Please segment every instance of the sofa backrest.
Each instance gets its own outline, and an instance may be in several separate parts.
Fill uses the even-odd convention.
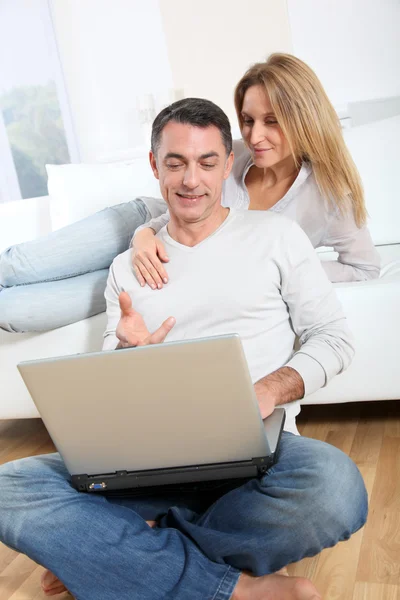
[[[50,167],[51,176],[49,180],[53,198],[45,197],[0,204],[0,252],[10,245],[38,237],[108,206],[129,200],[138,195],[160,196],[158,185],[150,170],[147,151],[141,148],[126,151],[111,164],[81,165],[63,165]],[[400,115],[388,119],[344,130],[344,137],[361,175],[365,191],[367,208],[369,213],[369,226],[374,242],[378,245],[400,243],[400,201],[398,189],[398,182],[400,171]]]

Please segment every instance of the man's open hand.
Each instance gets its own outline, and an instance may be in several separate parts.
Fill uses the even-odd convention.
[[[122,292],[119,296],[119,302],[121,310],[121,317],[116,330],[116,335],[119,340],[118,348],[124,348],[140,346],[152,344],[162,343],[175,324],[175,320],[172,316],[165,320],[162,324],[154,333],[150,334],[141,315],[133,309],[131,298],[127,292]]]

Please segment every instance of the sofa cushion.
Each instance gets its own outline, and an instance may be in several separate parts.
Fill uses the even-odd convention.
[[[67,326],[45,332],[16,334],[7,332],[0,329],[0,379],[2,383],[2,391],[0,407],[0,419],[23,418],[39,417],[38,412],[22,379],[16,366],[19,362],[80,353],[100,351],[102,349],[103,335],[106,325],[106,312]]]
[[[400,371],[398,361],[398,353],[400,322],[400,244],[377,247],[383,261],[380,278],[368,281],[347,283],[338,283],[334,285],[355,340],[356,353],[353,362],[346,371],[331,380],[328,385],[307,397],[301,402],[308,404],[350,402],[372,400],[400,399]],[[325,252],[323,258],[332,258],[334,253]]]
[[[160,197],[159,185],[151,170],[147,153],[143,153],[135,158],[125,162],[102,164],[83,164],[46,165],[48,176],[48,187],[50,198],[50,212],[53,231],[84,218],[107,207],[129,201],[139,196],[149,196]]]
[[[387,245],[377,246],[377,249],[381,258],[381,269],[380,278],[377,280],[370,280],[370,285],[378,285],[378,281],[386,280],[391,277],[398,278],[400,283],[400,244],[391,244]],[[317,252],[322,261],[329,260],[336,260],[339,255],[335,252],[326,248],[324,249],[318,249]],[[356,286],[363,283],[368,283],[366,282],[354,282],[348,284],[342,283],[336,284],[339,288],[345,285]]]

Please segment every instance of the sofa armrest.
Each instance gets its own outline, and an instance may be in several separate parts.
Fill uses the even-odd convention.
[[[44,358],[75,354],[80,353],[101,351],[103,336],[106,324],[106,314],[102,313],[95,316],[61,328],[40,333],[24,333],[18,334],[10,333],[0,329],[0,380],[2,384],[0,408],[0,419],[39,417],[38,413],[27,389],[16,367],[19,362]]]
[[[49,196],[19,200],[12,202],[0,203],[0,252],[12,245],[38,238],[51,232],[51,226],[49,204]]]

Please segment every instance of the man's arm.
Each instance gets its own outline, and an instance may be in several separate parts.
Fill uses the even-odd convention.
[[[116,335],[116,331],[121,314],[121,311],[119,303],[119,296],[122,290],[122,288],[118,285],[115,273],[115,260],[110,267],[106,288],[104,294],[106,301],[107,327],[104,333],[103,350],[113,350],[117,348],[119,341]]]
[[[343,312],[332,285],[325,274],[318,257],[307,236],[295,222],[284,229],[280,244],[281,256],[279,262],[281,274],[281,292],[283,300],[287,304],[293,329],[299,338],[300,348],[282,368],[265,377],[254,385],[263,417],[271,413],[275,406],[300,399],[326,385],[331,378],[348,367],[354,355],[353,341]]]
[[[279,369],[259,380],[254,386],[262,418],[265,418],[272,413],[276,406],[288,403],[300,399],[304,396],[304,382],[301,376],[295,369],[286,366]]]

